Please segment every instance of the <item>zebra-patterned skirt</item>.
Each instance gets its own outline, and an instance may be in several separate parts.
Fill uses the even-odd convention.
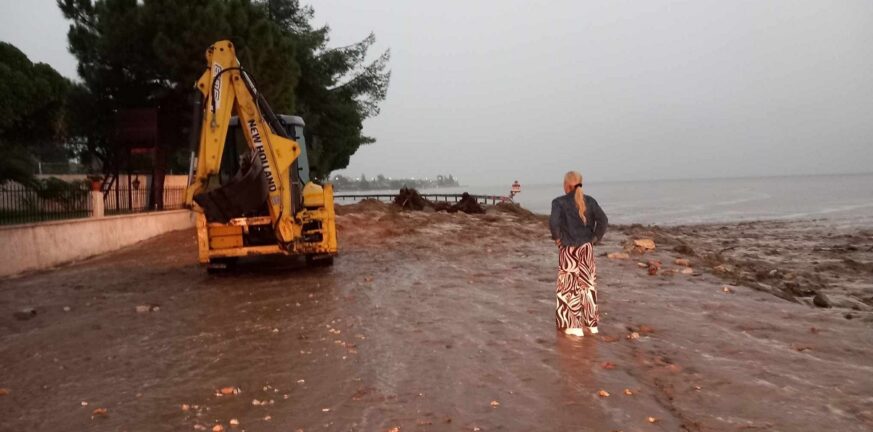
[[[559,264],[556,291],[557,297],[556,324],[559,329],[590,327],[596,327],[600,318],[597,306],[597,295],[595,286],[596,270],[592,243],[587,243],[577,247],[559,247]]]

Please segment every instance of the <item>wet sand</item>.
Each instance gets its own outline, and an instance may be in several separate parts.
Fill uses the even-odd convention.
[[[818,235],[827,231],[819,221],[669,228],[624,227],[612,230],[597,251],[602,320],[600,337],[570,338],[554,331],[555,250],[541,218],[502,212],[479,215],[400,212],[375,203],[344,208],[339,219],[342,252],[332,268],[313,268],[283,259],[245,262],[230,274],[208,275],[197,265],[193,231],[171,233],[112,254],[53,270],[0,281],[0,389],[0,430],[176,431],[223,426],[226,430],[449,431],[495,430],[690,431],[864,431],[873,429],[873,335],[869,309],[871,293],[869,231],[836,233],[840,241]],[[657,250],[627,259],[607,259],[603,254],[622,250],[627,239],[646,235],[655,238]],[[816,308],[807,295],[786,295],[785,281],[831,293],[839,307]],[[653,277],[637,263],[655,259],[664,265]],[[674,259],[689,258],[693,271],[684,275]],[[239,388],[239,394],[220,395],[223,387]],[[17,311],[31,307],[37,312],[28,319]],[[95,408],[107,408],[107,415],[91,418]],[[794,253],[794,241],[801,242],[808,252]],[[853,308],[840,295],[860,299]],[[813,252],[819,242],[833,249]]]

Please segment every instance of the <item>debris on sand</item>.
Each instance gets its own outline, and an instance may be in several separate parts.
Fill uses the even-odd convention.
[[[464,192],[459,202],[453,206],[449,208],[448,212],[453,213],[459,211],[470,214],[484,214],[485,212],[484,208],[479,204],[477,199],[465,192]]]
[[[612,259],[622,260],[631,258],[629,254],[624,252],[611,252],[607,254],[607,258]]]
[[[694,249],[693,249],[689,246],[687,244],[681,243],[673,248],[674,251],[681,254],[689,256],[694,256],[696,255]]]
[[[641,334],[651,334],[655,332],[655,330],[651,327],[647,325],[643,324],[642,323],[639,327],[638,332]]]
[[[355,213],[375,212],[382,213],[386,213],[393,209],[397,209],[390,204],[383,202],[377,199],[365,199],[353,204],[349,204],[335,205],[335,211],[337,215],[345,215]]]
[[[13,313],[13,316],[17,319],[22,321],[31,319],[37,315],[37,311],[33,308],[25,308],[21,310]]]
[[[522,207],[518,204],[509,202],[501,202],[487,207],[485,212],[489,214],[496,213],[501,213],[512,214],[524,219],[534,219],[538,220],[543,218],[545,216],[539,216],[529,210]]]
[[[423,197],[415,188],[402,188],[394,199],[394,204],[406,210],[425,211],[446,211],[450,213],[454,213],[459,211],[470,214],[481,214],[485,213],[485,209],[479,204],[477,199],[466,192],[463,193],[460,200],[454,204],[450,204],[446,202],[432,202]]]
[[[813,300],[813,304],[818,307],[824,308],[828,308],[832,307],[832,303],[827,295],[821,292],[815,294]]]
[[[241,392],[239,388],[231,386],[226,386],[228,387],[224,387],[219,390],[220,395],[228,396],[229,395],[237,395]]]
[[[661,267],[661,262],[657,260],[649,260],[647,264],[647,269],[649,276],[653,276],[657,274]]]
[[[156,305],[137,305],[135,308],[136,312],[139,313],[156,312],[160,310],[160,307]]]
[[[647,252],[655,250],[656,246],[654,240],[647,238],[641,238],[637,239],[633,239],[626,242],[625,243],[624,247],[627,252],[631,252],[637,254],[643,254]]]
[[[421,211],[427,208],[433,209],[434,207],[433,203],[422,197],[416,189],[404,187],[400,189],[399,194],[395,197],[394,204],[406,210],[412,210]]]

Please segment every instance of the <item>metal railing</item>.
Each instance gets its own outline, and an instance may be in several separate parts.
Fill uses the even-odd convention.
[[[357,201],[365,199],[373,199],[390,202],[396,198],[399,194],[337,194],[333,196],[337,200],[343,202],[347,200],[353,201]],[[423,198],[436,202],[442,201],[445,202],[459,202],[464,194],[450,194],[430,193],[428,194],[420,194]],[[480,195],[468,194],[482,204],[495,204],[507,201],[507,197],[496,195]]]
[[[0,224],[19,224],[55,220],[87,217],[91,215],[91,200],[88,188],[84,185],[73,185],[62,191],[49,191],[33,189],[17,183],[8,182],[0,185]]]
[[[93,210],[92,195],[87,185],[71,185],[63,190],[50,192],[31,188],[17,183],[10,182],[0,185],[0,225],[20,224],[67,219],[83,218],[92,216]],[[149,205],[151,191],[147,188],[137,189],[113,188],[103,195],[104,216],[152,211],[159,210]],[[186,188],[180,187],[163,189],[163,210],[171,210],[184,208]]]

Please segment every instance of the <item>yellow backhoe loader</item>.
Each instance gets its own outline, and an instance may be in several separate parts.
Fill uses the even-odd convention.
[[[257,90],[253,79],[241,66],[231,41],[218,41],[206,50],[207,68],[195,85],[200,95],[199,104],[195,104],[192,141],[197,140],[197,155],[192,160],[186,203],[195,211],[199,261],[210,270],[225,268],[239,257],[276,254],[302,256],[315,263],[330,265],[338,249],[332,184],[321,186],[309,180],[309,170],[302,118],[274,114],[264,98]]]

